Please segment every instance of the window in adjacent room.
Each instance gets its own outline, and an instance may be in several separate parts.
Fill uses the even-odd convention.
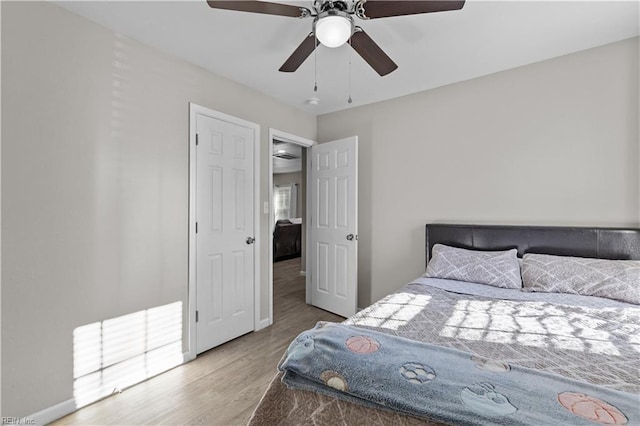
[[[297,199],[297,184],[291,183],[292,184],[280,185],[276,185],[274,188],[274,197],[275,219],[276,221],[283,219],[295,218],[297,213],[296,209]]]

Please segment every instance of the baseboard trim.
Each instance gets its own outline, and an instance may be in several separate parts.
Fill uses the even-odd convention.
[[[76,411],[78,408],[74,397],[70,399],[23,418],[31,421],[28,423],[20,423],[23,424],[31,424],[37,426],[45,425],[61,418]],[[170,370],[195,359],[195,356],[188,351],[183,353],[183,362],[172,367],[153,376],[151,376],[140,382],[131,385],[123,389],[124,390],[128,389],[141,383],[165,373]],[[110,394],[91,402],[93,403],[112,396]]]
[[[39,426],[48,424],[55,420],[59,419],[77,410],[75,400],[76,399],[72,398],[67,400],[26,417],[26,418],[34,421],[36,423],[31,423]]]
[[[269,318],[265,318],[265,319],[260,320],[258,324],[258,328],[255,330],[253,331],[258,331],[263,329],[271,325],[271,322]]]
[[[306,271],[300,271],[300,276],[306,276]]]
[[[195,359],[196,357],[195,350],[194,348],[193,354],[191,351],[183,352],[183,364],[186,363],[187,363]]]

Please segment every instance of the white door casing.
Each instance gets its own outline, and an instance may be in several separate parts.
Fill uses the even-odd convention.
[[[304,149],[313,146],[317,142],[270,127],[268,138],[269,142],[268,151],[269,162],[268,163],[268,174],[269,202],[265,208],[265,212],[269,212],[269,223],[272,227],[275,223],[275,217],[272,202],[273,198],[273,163],[272,159],[273,151],[273,144],[274,140],[278,140],[299,145]],[[269,304],[268,302],[269,309],[267,321],[261,322],[261,328],[271,325],[273,322],[273,229],[270,228],[268,240],[268,274],[269,280],[268,284]],[[308,257],[307,253],[308,241],[308,231],[305,224],[303,228],[305,233],[303,239],[305,243],[305,256],[307,260],[305,267],[305,275],[308,268]],[[306,292],[305,290],[306,303],[311,304],[309,287],[310,289],[309,275],[306,275]],[[305,211],[309,212],[308,194],[306,196]]]
[[[310,195],[309,234],[309,246],[311,304],[318,307],[345,317],[355,314],[357,307],[357,187],[357,150],[358,140],[356,135],[348,138],[316,145],[310,148],[308,158],[308,190]]]
[[[195,131],[197,135],[197,145],[195,151],[195,253],[195,309],[197,316],[195,327],[195,353],[200,353],[253,330],[255,321],[255,284],[257,275],[255,245],[256,228],[255,183],[255,152],[258,138],[255,125],[219,113],[213,116],[205,111],[195,114]]]

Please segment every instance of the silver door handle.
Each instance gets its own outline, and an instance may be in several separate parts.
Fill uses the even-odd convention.
[[[347,240],[349,241],[353,241],[355,237],[354,234],[348,234],[346,237]]]
[[[247,237],[246,242],[247,245],[253,244],[255,242],[255,238],[253,237]]]

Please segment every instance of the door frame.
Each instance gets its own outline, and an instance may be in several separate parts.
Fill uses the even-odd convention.
[[[189,163],[188,238],[188,301],[187,306],[188,318],[187,322],[188,336],[188,350],[185,357],[185,362],[196,358],[196,253],[196,235],[195,231],[196,217],[196,118],[198,114],[204,115],[253,130],[254,140],[254,237],[256,241],[254,248],[254,331],[260,329],[260,295],[261,291],[260,274],[260,249],[261,245],[260,238],[261,232],[260,221],[261,217],[260,200],[261,187],[260,164],[260,126],[255,123],[236,117],[193,103],[189,103]]]
[[[275,219],[273,200],[273,141],[277,140],[298,145],[304,148],[309,148],[318,142],[298,136],[273,128],[269,128],[268,139],[268,193],[268,202],[264,204],[266,207],[268,203],[269,214],[268,249],[268,296],[269,300],[268,305],[269,312],[267,326],[273,324],[273,234],[271,230]],[[310,303],[309,285],[310,285],[308,272],[306,275],[306,288],[305,293],[306,303]],[[308,219],[308,189],[305,192],[305,209]],[[306,245],[304,254],[308,253],[308,234],[305,230],[305,241]],[[308,271],[309,259],[307,255],[307,264],[304,269]]]

